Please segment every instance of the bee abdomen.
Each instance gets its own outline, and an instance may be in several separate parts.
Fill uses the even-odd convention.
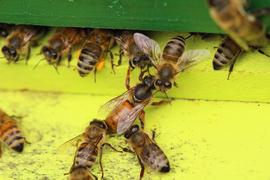
[[[83,76],[84,76],[90,73],[95,67],[101,55],[93,52],[89,49],[82,49],[81,54],[80,52],[79,60],[77,64],[77,68],[80,75]]]
[[[15,124],[11,123],[7,123],[3,129],[2,127],[2,133],[0,138],[1,138],[3,142],[7,144],[10,148],[17,152],[22,152],[24,147],[25,140],[21,133],[21,132]]]
[[[91,168],[96,161],[96,160],[98,153],[97,149],[94,145],[86,143],[82,143],[79,148],[76,155],[74,165],[72,166],[76,167],[80,167]]]
[[[146,163],[153,169],[160,172],[168,172],[170,171],[170,167],[169,162],[166,156],[162,150],[155,144],[150,144],[149,146],[145,148],[142,155],[143,159],[142,160]]]
[[[231,63],[238,56],[241,51],[241,49],[234,41],[229,38],[226,38],[218,48],[214,56],[213,63],[212,61],[214,70],[218,70],[223,68],[225,66]]]
[[[163,55],[162,55],[164,60],[168,60],[170,61],[177,62],[179,58],[183,53],[185,49],[185,40],[182,36],[178,36],[173,38],[166,44],[166,45],[163,51]]]

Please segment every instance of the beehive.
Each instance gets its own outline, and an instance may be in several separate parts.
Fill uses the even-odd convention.
[[[146,129],[149,133],[154,128],[157,133],[156,141],[166,153],[171,163],[172,171],[165,176],[148,170],[144,179],[206,179],[210,180],[219,179],[269,179],[268,167],[270,147],[268,141],[270,134],[268,130],[270,110],[270,88],[268,84],[270,80],[269,70],[270,62],[268,58],[256,52],[244,54],[237,63],[230,80],[226,80],[228,68],[221,71],[213,71],[211,65],[212,56],[221,39],[217,37],[202,41],[199,37],[193,37],[187,41],[187,49],[205,48],[211,52],[211,56],[200,64],[189,69],[178,76],[177,82],[179,86],[168,92],[169,96],[176,99],[170,104],[159,107],[146,107]],[[34,48],[28,66],[23,61],[16,64],[7,64],[3,58],[0,63],[0,102],[1,108],[12,114],[24,116],[19,123],[30,144],[25,146],[25,151],[21,154],[14,153],[5,148],[0,163],[0,179],[67,179],[64,175],[70,168],[76,148],[71,146],[69,152],[58,150],[60,145],[81,133],[92,118],[105,116],[98,113],[99,107],[107,101],[125,91],[124,83],[127,64],[126,58],[122,66],[116,68],[116,74],[112,73],[108,62],[103,70],[97,73],[97,82],[95,83],[92,75],[85,78],[80,78],[75,70],[76,58],[72,60],[72,65],[69,69],[63,64],[59,69],[59,75],[55,72],[54,68],[43,62],[33,71],[35,64],[43,57],[37,55],[40,49]],[[9,1],[1,2],[0,21],[5,22],[27,23],[49,25],[105,27],[152,29],[153,30],[219,32],[209,19],[208,14],[204,14],[201,22],[207,25],[194,25],[194,17],[189,10],[190,6],[197,7],[195,2],[179,1],[179,18],[170,20],[168,16],[164,17],[164,22],[155,15],[165,9],[169,12],[171,8],[177,8],[173,1],[156,1],[156,4],[143,1],[136,1],[136,7],[154,7],[153,13],[149,15],[154,21],[141,20],[146,14],[134,18],[134,24],[123,15],[129,15],[132,11],[123,11],[128,8],[127,2],[117,1],[103,1],[104,5],[98,1],[93,1],[99,8],[94,12],[78,9],[78,7],[87,7],[88,2],[82,0],[64,1],[46,1]],[[105,148],[103,161],[106,179],[135,179],[139,177],[140,166],[135,156],[128,153],[120,154]],[[163,47],[167,40],[178,33],[164,32],[155,32],[153,36]],[[123,137],[113,137],[108,140],[116,147],[126,145]],[[94,174],[101,175],[97,163],[93,170]],[[109,17],[110,12],[120,19],[116,22]],[[132,83],[136,84],[136,70],[132,75],[133,79]],[[164,97],[159,93],[154,101]],[[258,7],[265,4],[261,2],[255,3]],[[88,23],[88,19],[83,17],[91,17],[93,21]],[[198,1],[198,9],[204,5]],[[118,48],[114,48],[113,52],[118,54]],[[14,12],[15,5],[20,7]],[[266,52],[270,52],[269,48],[265,48]],[[68,17],[60,21],[61,17]]]

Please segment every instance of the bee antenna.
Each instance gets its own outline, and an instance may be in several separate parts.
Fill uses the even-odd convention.
[[[235,59],[230,66],[228,75],[227,80],[229,80],[230,76],[233,71],[235,63],[237,59],[236,57]]]
[[[52,65],[56,71],[58,75],[60,74],[56,65],[52,64]]]
[[[43,58],[39,60],[33,68],[33,70],[37,68],[36,67],[40,64],[40,62],[46,59],[44,58]]]

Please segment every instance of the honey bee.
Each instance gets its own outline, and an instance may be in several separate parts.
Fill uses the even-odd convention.
[[[72,51],[74,51],[77,47],[83,43],[85,36],[86,38],[86,33],[84,29],[76,28],[60,28],[56,30],[56,31],[51,37],[48,41],[48,45],[43,46],[41,50],[45,58],[49,64],[56,64],[57,67],[60,64],[61,60],[64,55],[67,55],[68,61],[68,65],[69,65],[72,58]]]
[[[76,180],[83,179],[87,180],[96,178],[96,176],[91,173],[90,170],[93,165],[96,161],[98,154],[100,154],[100,165],[102,172],[102,178],[103,176],[103,168],[101,163],[102,153],[102,149],[104,145],[108,145],[111,148],[116,151],[118,151],[109,144],[105,142],[106,135],[108,128],[105,122],[100,120],[94,119],[86,129],[84,133],[78,137],[82,139],[83,142],[80,144],[75,155],[73,164],[69,172],[71,180]]]
[[[243,52],[242,48],[237,45],[233,40],[228,37],[226,37],[220,45],[217,50],[214,56],[213,62],[212,62],[214,70],[219,70],[226,66],[230,64],[230,68],[228,76],[228,80],[233,69],[234,65],[236,60],[241,53],[242,52]]]
[[[35,46],[38,44],[38,40],[43,36],[45,31],[44,27],[34,26],[15,26],[14,30],[12,32],[7,38],[7,44],[2,47],[2,51],[4,55],[8,62],[9,63],[13,61],[13,62],[17,62],[20,58],[20,56],[22,56],[26,58],[26,64],[30,56],[31,46]]]
[[[176,85],[175,79],[177,74],[182,71],[191,66],[201,61],[210,55],[209,51],[201,49],[185,51],[185,38],[181,36],[177,36],[171,39],[165,46],[161,56],[161,51],[158,43],[152,39],[140,33],[134,33],[134,40],[139,49],[149,56],[154,66],[157,70],[155,85],[161,92],[165,92],[172,87],[172,84]]]
[[[113,59],[113,55],[111,51],[109,50],[113,47],[114,43],[114,39],[113,34],[112,32],[108,30],[98,29],[94,29],[89,35],[84,44],[81,50],[79,55],[79,59],[77,65],[77,70],[81,77],[84,77],[94,70],[94,76],[96,75],[96,71],[102,68],[104,64],[104,58],[106,58],[108,52],[110,54],[111,60],[112,70],[114,66]]]
[[[26,142],[20,130],[17,125],[15,120],[0,109],[0,157],[1,155],[1,142],[5,143],[6,145],[15,151],[20,153],[21,152],[23,151],[25,142]]]
[[[138,116],[143,128],[144,126],[144,119],[145,113],[143,109],[148,104],[149,104],[153,94],[154,86],[154,76],[145,76],[142,82],[131,88],[121,95],[111,100],[101,107],[104,111],[111,111],[106,118],[105,121],[108,127],[108,133],[113,134],[115,133],[120,134],[124,133],[133,123]]]
[[[129,58],[129,66],[127,71],[126,80],[126,85],[127,89],[130,89],[130,76],[131,70],[132,70],[136,67],[140,68],[141,72],[139,78],[139,80],[142,80],[142,76],[143,78],[145,72],[149,72],[149,69],[152,65],[151,61],[148,55],[144,54],[138,47],[134,42],[133,33],[129,31],[125,31],[119,36],[121,37],[116,37],[116,42],[120,45],[119,54],[119,59],[118,64],[121,64],[123,54]]]
[[[4,38],[6,38],[10,33],[12,31],[13,25],[0,23],[0,36]]]
[[[152,138],[152,140],[148,135],[148,134],[141,130],[140,129],[138,125],[133,125],[126,131],[124,135],[127,140],[128,143],[137,156],[140,164],[141,166],[140,179],[142,179],[144,174],[145,166],[157,171],[164,173],[166,173],[170,171],[170,165],[168,159],[165,154],[155,142],[154,137],[154,132]]]
[[[265,46],[268,42],[266,34],[266,29],[263,25],[261,21],[254,15],[246,12],[245,8],[247,5],[247,0],[207,0],[210,8],[210,14],[215,22],[229,35],[231,39],[235,41],[243,50],[248,51],[252,47],[259,48]]]

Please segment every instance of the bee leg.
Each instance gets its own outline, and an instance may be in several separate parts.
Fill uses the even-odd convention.
[[[144,174],[145,168],[138,155],[137,157],[141,167],[140,176],[140,180],[143,178]]]
[[[230,76],[233,71],[236,60],[237,62],[238,57],[241,53],[243,51],[239,51],[239,52],[234,58],[231,65],[230,66],[228,76],[227,75],[227,80],[229,80]]]
[[[190,37],[194,36],[194,33],[190,33],[187,37],[184,37],[185,40],[189,39]]]
[[[13,119],[20,120],[24,118],[25,117],[27,116],[23,116],[11,115],[10,117]]]
[[[58,67],[60,64],[62,57],[62,55],[60,54],[57,59],[56,66]]]
[[[149,73],[149,70],[141,70],[139,77],[139,80],[142,81],[145,73],[148,71]]]
[[[175,82],[172,84],[177,88],[178,88],[178,84]]]
[[[113,150],[117,152],[121,152],[122,154],[122,151],[120,151],[114,148],[111,144],[107,143],[103,143],[100,149],[100,155],[99,159],[100,157],[99,163],[102,174],[101,180],[102,179],[104,178],[104,172],[103,168],[102,161],[103,147],[106,145],[112,149]]]
[[[71,48],[69,48],[67,56],[68,60],[68,69],[70,67],[70,63],[72,58],[72,53]]]
[[[99,163],[102,175],[101,178],[102,180],[104,177],[104,172],[102,162],[102,158],[104,143],[100,148],[100,154],[99,159]]]
[[[128,148],[125,148],[120,146],[120,149],[121,147],[123,151],[126,152],[133,154],[135,154],[135,152]]]
[[[113,53],[110,51],[108,51],[110,56],[111,62],[111,67],[114,74],[115,74],[115,70],[114,67],[118,65],[114,64],[114,60]]]
[[[127,90],[131,89],[130,88],[130,77],[131,71],[131,67],[129,66],[127,71],[125,83]]]
[[[25,48],[27,48],[26,52],[27,50],[26,55],[25,61],[26,59],[25,64],[28,64],[28,61],[30,57],[31,49],[29,45]]]
[[[105,146],[105,145],[109,147],[113,150],[117,152],[123,153],[121,152],[123,151],[118,150],[111,145],[112,144],[107,143],[103,143],[102,147],[103,146]]]
[[[159,106],[167,104],[171,104],[172,99],[173,100],[171,97],[170,99],[162,100],[156,102],[152,102],[151,105],[154,106]]]
[[[145,112],[146,111],[142,110],[139,116],[139,119],[141,124],[141,128],[144,129],[144,126],[145,122],[144,124],[145,118]]]
[[[32,143],[30,142],[29,142],[25,137],[24,139],[25,143],[30,144]]]
[[[98,177],[95,175],[91,173],[91,175],[95,178],[93,179],[98,180]]]
[[[0,141],[0,159],[2,155],[2,150],[1,143]]]
[[[122,49],[120,48],[119,52],[119,56],[118,65],[119,67],[122,63],[122,57],[124,53]]]
[[[153,130],[152,131],[152,140],[155,141],[156,133],[155,129]]]
[[[96,78],[97,68],[95,68],[94,71],[94,81],[96,84]]]
[[[265,53],[265,52],[260,49],[257,49],[258,52],[268,57],[270,57],[270,55]]]

